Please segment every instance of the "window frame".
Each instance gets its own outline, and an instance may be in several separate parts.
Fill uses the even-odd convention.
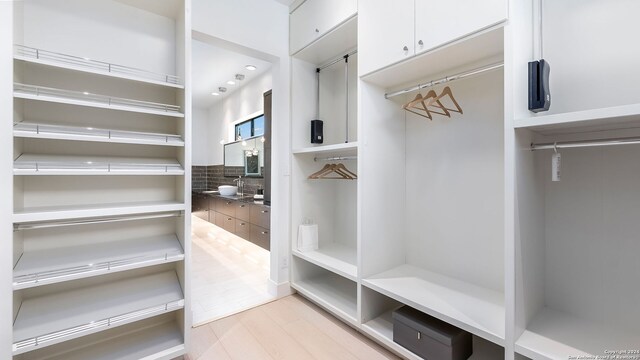
[[[264,128],[262,134],[258,135],[255,134],[255,120],[261,117],[264,117],[264,113],[248,119],[235,124],[234,127],[234,141],[244,140],[258,136],[264,136]],[[250,136],[246,138],[239,138],[239,134],[238,131],[241,126],[247,124],[245,123],[250,123],[251,127],[250,133],[251,132]]]

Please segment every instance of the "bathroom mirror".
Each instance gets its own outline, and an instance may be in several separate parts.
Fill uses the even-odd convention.
[[[263,177],[264,159],[264,143],[261,136],[237,141],[230,143],[224,145],[224,176],[233,177],[241,176],[256,177]]]

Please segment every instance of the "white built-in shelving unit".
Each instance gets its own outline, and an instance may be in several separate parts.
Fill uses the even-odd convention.
[[[190,324],[188,276],[190,245],[190,83],[190,0],[169,0],[164,2],[100,0],[90,2],[29,0],[14,3],[13,28],[14,35],[13,56],[13,147],[5,149],[13,158],[13,302],[13,359],[18,360],[55,359],[175,359],[186,353]]]
[[[292,15],[292,34],[297,31],[296,26],[305,28],[296,35],[299,39],[292,39],[292,157],[292,188],[293,194],[291,230],[293,235],[298,233],[298,226],[308,220],[318,225],[318,250],[299,252],[296,243],[297,235],[293,237],[291,267],[291,287],[330,311],[344,321],[354,326],[358,325],[358,214],[359,180],[308,179],[309,175],[332,163],[342,163],[351,171],[359,175],[359,128],[357,108],[357,67],[358,63],[357,46],[357,7],[355,1],[337,1],[330,4],[312,0],[304,3]],[[324,122],[323,144],[311,144],[310,121],[318,118]],[[318,17],[318,11],[329,4],[334,11]],[[342,57],[349,54],[347,65]]]
[[[606,356],[606,350],[637,350],[640,339],[640,292],[635,285],[640,274],[637,257],[640,253],[638,204],[640,97],[640,75],[633,64],[640,60],[638,47],[628,47],[628,34],[640,29],[632,14],[639,6],[626,3],[588,1],[572,7],[563,2],[492,0],[477,6],[463,1],[436,3],[419,0],[371,0],[358,2],[358,26],[357,142],[344,143],[331,133],[336,116],[328,116],[329,141],[319,147],[308,144],[308,121],[314,118],[314,54],[335,54],[343,50],[332,36],[349,28],[343,17],[335,19],[333,28],[301,48],[305,7],[317,10],[318,1],[308,0],[291,14],[291,28],[301,33],[292,38],[292,211],[292,287],[373,339],[407,359],[420,358],[393,341],[392,311],[405,304],[474,334],[472,359],[565,360],[571,356]],[[417,84],[439,92],[448,85],[465,112],[448,118],[435,115],[432,121],[402,110],[402,105],[414,98]],[[540,30],[544,57],[551,65],[552,106],[549,112],[531,113],[527,105],[527,63],[539,57]],[[352,199],[336,183],[317,184],[305,177],[318,168],[316,158],[357,156],[358,181]],[[306,217],[319,224],[321,245],[317,251],[296,251],[297,227]],[[553,146],[562,156],[561,181],[551,181]],[[343,228],[345,198],[354,205],[355,228]],[[355,233],[353,243],[333,241]]]

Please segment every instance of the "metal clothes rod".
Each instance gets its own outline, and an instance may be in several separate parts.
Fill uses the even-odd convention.
[[[385,93],[385,99],[386,99],[418,90],[434,86],[452,81],[457,80],[476,75],[486,72],[498,69],[504,66],[504,62],[499,62],[486,66],[478,68],[464,72],[442,78],[443,79],[434,80],[405,89],[397,91],[390,93]]]
[[[357,53],[357,50],[354,50],[342,56],[338,57],[323,65],[317,68],[317,70],[318,72],[327,68],[339,62],[344,61],[346,55],[347,56],[351,56]]]
[[[314,161],[332,161],[351,160],[356,160],[357,158],[357,156],[341,156],[337,157],[333,157],[319,158],[314,158]]]
[[[166,218],[179,217],[184,215],[182,211],[177,212],[165,213],[151,215],[131,216],[127,216],[104,218],[96,218],[62,221],[37,223],[19,224],[14,224],[14,231],[48,228],[77,225],[81,225],[98,224],[125,221],[142,220]]]
[[[542,150],[554,150],[566,148],[598,147],[603,146],[632,145],[636,144],[640,144],[640,137],[627,137],[623,138],[616,138],[601,140],[568,141],[564,142],[531,144],[531,151]]]

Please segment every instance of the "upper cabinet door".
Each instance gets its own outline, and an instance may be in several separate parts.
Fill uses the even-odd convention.
[[[359,74],[364,75],[415,55],[414,40],[414,0],[360,0],[358,12],[358,25],[359,41],[358,45],[359,59]]]
[[[415,0],[416,14],[416,36],[415,40],[416,54],[452,41],[501,22],[507,19],[507,0],[501,0],[425,0]]]
[[[328,32],[335,27],[357,13],[357,0],[307,0],[290,15],[290,53],[294,54]]]

